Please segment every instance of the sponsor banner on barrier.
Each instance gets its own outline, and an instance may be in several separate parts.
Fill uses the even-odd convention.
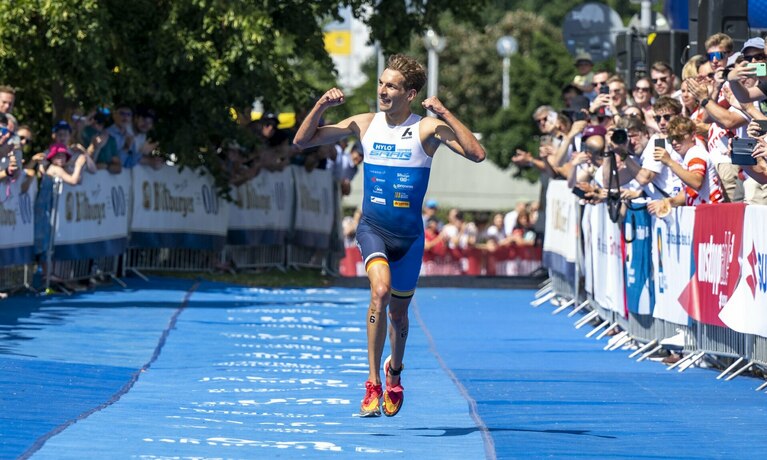
[[[546,194],[545,225],[545,230],[543,250],[543,263],[545,267],[563,275],[568,279],[574,280],[577,249],[578,222],[576,208],[577,204],[576,198],[568,187],[566,181],[560,180],[554,180],[549,183]]]
[[[682,292],[689,283],[694,273],[693,250],[693,235],[695,224],[695,207],[677,207],[666,218],[653,218],[652,249],[654,277],[655,307],[653,311],[654,317],[680,325],[687,325],[689,321],[689,316],[679,300]]]
[[[594,208],[591,213],[591,231],[592,235],[591,244],[593,245],[592,268],[595,275],[594,284],[594,300],[603,307],[619,313],[625,317],[627,313],[625,300],[623,250],[623,239],[619,225],[610,221],[606,204],[601,203],[593,206]]]
[[[293,243],[299,246],[324,249],[329,247],[334,217],[333,199],[335,197],[331,172],[327,170],[315,170],[308,172],[302,167],[293,165],[291,169],[294,173],[296,201]]]
[[[24,183],[29,179],[25,177],[12,181],[0,181],[0,236],[0,266],[21,265],[33,261],[34,255],[34,203],[37,191],[37,181],[33,179],[29,182],[29,187],[26,193],[22,191]]]
[[[692,279],[685,288],[680,297],[680,302],[685,308],[690,316],[701,323],[719,326],[725,326],[719,317],[720,311],[728,301],[737,283],[740,273],[739,259],[741,252],[745,203],[725,203],[723,204],[701,205],[697,206],[693,239],[693,253],[696,271]]]
[[[157,170],[144,166],[137,166],[131,170],[134,194],[130,240],[130,247],[149,247],[182,248],[208,250],[217,250],[223,247],[227,235],[228,215],[228,204],[219,197],[210,175],[203,176],[199,173],[188,168],[181,171],[172,167],[165,167]]]
[[[624,277],[626,285],[626,301],[628,310],[636,314],[651,315],[654,304],[654,294],[652,278],[652,222],[645,206],[638,209],[628,208],[624,222],[625,260],[625,270]]]
[[[127,246],[128,224],[128,207],[130,200],[130,175],[126,174],[113,175],[102,169],[93,174],[83,173],[81,184],[75,185],[64,184],[58,203],[54,253],[57,260],[84,259],[122,254]]]
[[[767,227],[767,206],[746,206],[743,228],[743,243],[739,279],[737,286],[718,316],[723,323],[735,331],[767,337],[767,236],[764,231]]]
[[[264,171],[254,178],[232,190],[232,195],[234,202],[229,204],[228,218],[229,222],[228,227],[227,243],[231,245],[280,245],[284,244],[291,225],[294,194],[293,176],[291,171],[287,169],[282,171],[274,172]]]

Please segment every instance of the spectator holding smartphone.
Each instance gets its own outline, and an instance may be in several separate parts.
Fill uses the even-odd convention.
[[[674,150],[682,156],[684,160],[681,164],[674,160],[666,149],[656,149],[654,156],[655,160],[670,168],[676,176],[680,178],[684,185],[684,190],[676,195],[651,202],[648,206],[648,211],[661,217],[668,214],[671,208],[683,205],[692,206],[707,203],[719,203],[723,201],[723,196],[716,171],[704,147],[696,143],[695,136],[695,124],[690,119],[683,117],[676,117],[671,120],[668,129],[668,137]]]

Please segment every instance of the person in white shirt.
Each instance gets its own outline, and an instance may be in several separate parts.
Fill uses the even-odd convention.
[[[696,143],[695,136],[695,123],[687,117],[675,117],[669,124],[669,139],[674,149],[682,155],[683,159],[682,165],[673,160],[666,150],[660,148],[656,150],[655,159],[668,166],[681,180],[685,186],[684,191],[679,193],[674,196],[651,202],[648,206],[648,211],[661,217],[667,215],[671,208],[684,205],[691,206],[708,203],[719,203],[723,201],[722,190],[713,163],[704,147]]]
[[[647,127],[639,119],[628,117],[621,119],[617,126],[626,130],[628,134],[628,144],[627,149],[629,154],[624,160],[625,168],[618,173],[621,185],[628,184],[634,179],[641,187],[641,192],[650,199],[658,199],[674,195],[681,190],[681,184],[678,179],[667,166],[655,160],[654,154],[656,147],[656,140],[664,141],[667,135],[667,131],[670,120],[678,116],[682,110],[681,103],[675,99],[665,96],[658,99],[654,105],[655,118],[661,133],[650,136]],[[665,141],[662,148],[666,149],[673,161],[681,162],[681,156]],[[639,194],[635,193],[624,197],[631,199],[639,198]]]

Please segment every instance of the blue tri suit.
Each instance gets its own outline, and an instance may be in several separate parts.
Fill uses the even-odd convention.
[[[415,290],[419,275],[424,249],[424,232],[421,210],[428,183],[432,158],[426,154],[420,142],[419,129],[421,117],[413,113],[402,125],[392,126],[388,124],[384,113],[378,112],[374,117],[361,141],[364,158],[364,182],[362,216],[356,232],[356,240],[367,270],[373,262],[384,260],[388,261],[391,271],[392,296],[403,298],[411,297]]]

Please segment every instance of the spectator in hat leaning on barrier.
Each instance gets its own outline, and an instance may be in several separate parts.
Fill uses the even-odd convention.
[[[368,340],[369,375],[360,411],[361,416],[380,416],[382,396],[384,414],[391,417],[398,412],[403,402],[403,389],[400,379],[409,327],[408,308],[416,287],[424,250],[424,229],[420,213],[427,186],[432,159],[440,144],[476,163],[483,161],[486,153],[470,130],[435,97],[428,97],[422,104],[424,108],[436,114],[437,118],[419,116],[412,113],[410,106],[427,79],[424,67],[414,59],[403,55],[392,55],[379,79],[377,94],[381,112],[355,115],[337,123],[319,127],[321,117],[327,109],[345,103],[344,93],[335,88],[328,90],[314,106],[297,131],[293,142],[300,148],[332,143],[349,136],[360,139],[363,147],[365,184],[362,218],[357,229],[357,243],[362,253],[371,287],[370,307],[366,316]],[[387,329],[386,308],[389,306],[389,334],[391,354],[384,364],[386,390],[382,393],[380,370]]]

